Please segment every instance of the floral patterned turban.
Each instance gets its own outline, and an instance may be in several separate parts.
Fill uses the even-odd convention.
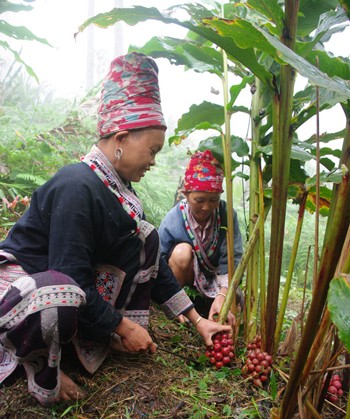
[[[108,136],[118,131],[151,127],[159,127],[165,130],[166,127],[162,111],[158,81],[158,69],[157,65],[153,59],[141,53],[132,52],[126,55],[115,58],[112,62],[108,73],[104,80],[98,110],[98,131],[100,138]]]
[[[224,174],[222,169],[210,150],[207,150],[203,152],[199,151],[192,155],[185,172],[184,185],[184,191],[187,192],[194,191],[223,193],[222,185]]]

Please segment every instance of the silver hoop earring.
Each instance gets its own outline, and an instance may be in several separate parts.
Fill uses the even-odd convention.
[[[124,151],[120,148],[116,148],[114,152],[114,154],[116,158],[116,159],[120,160],[122,156],[123,152]]]

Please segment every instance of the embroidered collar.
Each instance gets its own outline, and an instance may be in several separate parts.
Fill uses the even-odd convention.
[[[136,223],[136,232],[140,232],[140,225],[143,212],[142,203],[132,191],[123,182],[110,162],[101,150],[95,145],[94,145],[88,154],[81,159],[82,162],[88,165],[117,198],[123,208]]]

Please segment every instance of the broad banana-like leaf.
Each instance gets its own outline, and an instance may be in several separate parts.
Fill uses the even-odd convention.
[[[181,39],[166,37],[154,37],[140,48],[131,44],[129,51],[135,50],[151,56],[155,58],[165,58],[169,60],[171,64],[178,65],[182,65],[195,71],[200,73],[207,72],[215,74],[222,78],[223,71],[223,64],[222,53],[215,48],[208,46],[203,46],[201,43],[189,41],[188,39]],[[242,81],[237,85],[233,85],[230,89],[231,98],[227,106],[228,110],[232,107],[239,94],[248,84],[252,83],[254,79],[254,75],[246,76],[243,74]],[[231,73],[242,76],[240,68],[228,66]]]
[[[19,4],[15,4],[10,2],[6,0],[2,0],[0,3],[0,14],[6,12],[12,12],[29,11],[33,9],[33,7],[29,5]]]
[[[329,41],[331,37],[334,33],[342,32],[345,28],[347,19],[345,13],[340,9],[338,10],[329,10],[320,16],[316,31],[308,36],[307,39],[311,38],[310,41],[301,43],[301,47],[304,51],[305,55],[302,54],[302,50],[297,52],[305,57],[314,49],[321,49],[316,47],[319,42],[323,44]]]
[[[226,21],[216,18],[209,20],[204,20],[216,29],[220,35],[227,37],[231,37],[240,48],[254,48],[272,56],[273,58],[282,63],[288,63],[299,70],[301,74],[309,79],[314,84],[320,86],[320,110],[330,107],[339,102],[339,91],[342,91],[344,95],[344,102],[350,93],[347,83],[340,80],[337,82],[338,78],[349,80],[350,76],[350,67],[349,62],[344,61],[337,57],[332,57],[324,51],[310,51],[310,44],[298,42],[296,47],[298,55],[289,49],[276,38],[269,34],[265,42],[259,34],[259,31],[267,34],[260,26],[258,31],[252,23],[238,19],[231,21]],[[307,62],[310,64],[304,65],[302,56],[298,61],[299,55],[307,54]],[[344,14],[332,23],[337,23],[344,20]],[[272,48],[272,44],[271,39],[274,39],[276,48]],[[329,87],[329,80],[333,85],[331,89]],[[278,50],[278,45],[285,54]],[[326,76],[335,77],[332,79]],[[294,57],[296,60],[296,65],[294,62]]]
[[[336,9],[339,4],[338,0],[300,0],[299,12],[298,23],[297,36],[308,36],[318,27],[319,23],[319,16],[331,9]]]
[[[135,6],[132,8],[114,8],[109,12],[99,14],[85,21],[79,28],[80,33],[88,26],[92,24],[97,26],[106,28],[114,24],[119,21],[123,21],[129,25],[133,25],[148,20],[157,20],[167,24],[176,24],[186,28],[203,37],[224,50],[232,61],[242,64],[267,85],[272,85],[272,75],[259,62],[253,48],[242,49],[232,39],[220,35],[213,28],[208,25],[203,25],[200,21],[196,22],[193,18],[191,21],[183,21],[170,17],[175,8],[170,9],[162,13],[155,8],[148,8],[141,6]],[[203,8],[201,10],[200,5],[183,4],[178,6],[179,9],[183,8],[190,13],[195,14],[195,18],[207,18],[212,14],[207,9]]]
[[[200,43],[191,41],[187,39],[180,39],[168,37],[154,37],[140,48],[132,45],[129,47],[129,51],[136,50],[150,56],[157,58],[166,58],[173,64],[178,65],[182,65],[195,71],[200,73],[207,72],[216,74],[221,77],[223,72],[223,63],[222,54],[215,48],[208,46],[204,46]]]
[[[224,110],[223,106],[209,102],[205,101],[198,105],[192,105],[187,113],[183,114],[178,123],[175,133],[177,134],[183,131],[191,130],[206,121],[215,129],[214,127],[220,127],[220,133],[221,131],[221,127],[224,123]]]
[[[249,147],[246,141],[240,137],[232,135],[230,143],[231,144],[230,148],[232,153],[236,153],[240,157],[245,157],[249,155]],[[207,139],[200,142],[199,150],[200,149],[202,150],[208,148],[215,150],[217,154],[223,153],[222,146],[222,137],[211,137]],[[223,164],[223,156],[221,161]]]
[[[332,322],[334,323],[338,330],[339,337],[349,353],[350,351],[350,284],[349,286],[350,276],[345,274],[340,274],[340,276],[331,280],[328,293],[328,310],[329,310]]]
[[[262,35],[260,31],[256,30],[252,23],[242,19],[226,20],[216,17],[209,19],[204,19],[203,23],[211,26],[220,35],[225,38],[230,38],[237,46],[243,50],[256,48],[257,50],[262,51],[272,56],[275,56],[275,47]]]
[[[222,166],[224,168],[224,151],[222,145],[222,137],[210,137],[200,142],[197,149],[203,151],[207,149],[211,150],[213,154]],[[231,136],[231,153],[235,152],[239,157],[243,157],[248,156],[249,152],[249,148],[246,142],[242,138],[235,136]],[[232,172],[242,165],[242,161],[237,161],[231,157],[231,172]]]
[[[284,13],[282,9],[277,0],[248,0],[247,4],[253,8],[256,11],[266,16],[270,20],[274,22],[278,30],[279,34],[282,34],[284,26]]]
[[[224,107],[210,102],[205,101],[198,105],[192,105],[187,113],[184,113],[178,121],[175,131],[175,135],[169,138],[169,144],[174,143],[178,145],[184,140],[193,132],[196,130],[207,130],[212,129],[218,131],[221,135],[222,131],[222,126],[224,123]],[[243,106],[237,106],[230,109],[230,113],[241,112],[249,114],[250,110]]]
[[[349,80],[350,76],[350,66],[349,61],[344,61],[338,57],[334,57],[330,55],[326,51],[315,50],[307,52],[307,59],[311,64],[319,66],[320,69],[330,77],[334,77],[336,76],[345,80]],[[299,47],[297,51],[300,55],[304,56],[304,51]],[[325,101],[323,98],[323,102]]]
[[[297,70],[300,74],[308,79],[310,83],[332,90],[338,94],[338,102],[346,102],[350,97],[350,89],[345,81],[337,77],[332,78],[327,75],[311,64],[286,46],[278,39],[270,34],[262,28],[256,27],[276,49],[278,52],[279,58],[290,65]]]
[[[30,30],[23,26],[15,26],[11,25],[5,21],[4,20],[0,20],[0,32],[9,37],[19,40],[33,41],[34,40],[40,42],[49,46],[51,46],[46,39],[38,37],[31,32]]]

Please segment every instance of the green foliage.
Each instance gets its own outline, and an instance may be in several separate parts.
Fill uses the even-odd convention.
[[[337,278],[332,279],[329,289],[328,294],[328,308],[330,312],[332,321],[336,326],[338,330],[339,336],[346,348],[350,354],[350,286],[347,279],[347,275],[344,274]]]
[[[21,206],[21,199],[31,195],[34,190],[45,182],[62,166],[77,161],[88,151],[95,140],[95,118],[90,117],[85,109],[91,98],[91,92],[79,103],[72,102],[65,99],[54,98],[51,91],[47,91],[41,87],[33,84],[31,80],[22,71],[15,62],[11,64],[2,61],[3,78],[0,87],[0,136],[3,140],[0,144],[0,206],[1,222],[0,227],[9,228],[24,211],[27,206]]]
[[[141,182],[132,184],[143,204],[144,211],[148,221],[159,228],[160,223],[166,214],[174,205],[180,179],[183,176],[188,159],[186,148],[182,146],[171,148],[166,143],[162,150],[156,157],[156,164]]]
[[[0,18],[0,33],[5,36],[12,40],[19,41],[35,41],[50,46],[47,40],[37,36],[33,33],[27,28],[23,26],[14,26],[5,20]],[[0,3],[0,14],[7,12],[21,12],[30,11],[34,8],[31,5],[25,4],[29,2],[24,0],[14,3],[7,0],[2,0]],[[29,75],[33,77],[38,81],[38,78],[33,69],[21,59],[19,52],[12,48],[8,42],[4,41],[0,41],[0,45],[5,51],[10,53],[18,63],[24,67]]]

